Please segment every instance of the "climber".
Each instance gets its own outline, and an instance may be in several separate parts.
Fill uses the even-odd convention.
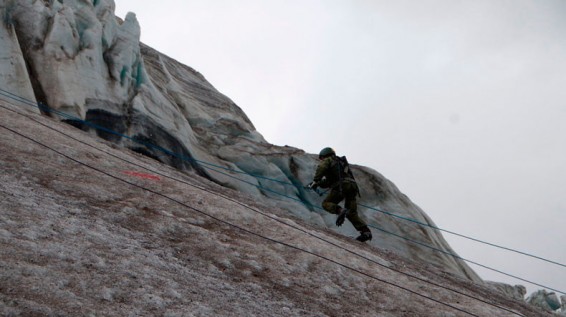
[[[359,241],[364,242],[372,239],[372,235],[366,223],[358,216],[356,196],[359,195],[359,190],[345,156],[339,158],[331,147],[322,148],[318,158],[322,161],[317,168],[315,174],[313,181],[307,185],[307,188],[315,190],[319,187],[324,188],[330,188],[330,192],[323,202],[322,207],[327,211],[338,216],[335,225],[340,226],[343,224],[346,217],[361,234],[356,239]],[[344,208],[338,204],[345,199]]]

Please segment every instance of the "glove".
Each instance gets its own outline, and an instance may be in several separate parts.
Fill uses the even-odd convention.
[[[318,187],[319,186],[317,182],[314,181],[310,183],[306,186],[308,189],[316,190]]]

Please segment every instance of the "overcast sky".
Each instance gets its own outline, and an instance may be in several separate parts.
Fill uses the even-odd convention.
[[[439,227],[564,263],[566,257],[566,0],[388,0],[164,0],[158,1],[116,0],[116,15],[123,17],[129,11],[135,12],[141,26],[143,42],[202,73],[216,88],[237,103],[251,119],[257,129],[270,143],[294,146],[315,154],[329,145],[352,163],[369,166],[382,173],[430,215]],[[566,269],[443,234],[460,256],[566,292]],[[526,285],[530,292],[541,288],[472,266],[485,279]]]

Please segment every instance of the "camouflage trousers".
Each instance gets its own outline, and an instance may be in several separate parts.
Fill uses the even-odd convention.
[[[358,194],[358,188],[356,183],[350,182],[343,182],[340,191],[340,186],[335,186],[324,200],[322,206],[325,210],[333,214],[340,214],[341,208],[338,204],[343,200],[345,200],[344,207],[349,210],[347,218],[352,224],[356,230],[361,231],[362,228],[367,226],[366,222],[362,220],[357,211],[357,202],[356,198]]]

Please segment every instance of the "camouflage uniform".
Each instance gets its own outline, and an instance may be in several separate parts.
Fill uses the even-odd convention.
[[[342,181],[340,178],[340,164],[336,156],[332,156],[326,158],[320,163],[315,172],[314,180],[321,188],[331,188],[330,192],[323,202],[322,207],[327,211],[333,214],[338,214],[343,210],[338,204],[345,199],[345,206],[349,211],[346,217],[358,231],[367,231],[367,225],[360,217],[357,211],[357,203],[356,199],[359,192],[358,187],[354,179],[347,175],[343,175]]]

